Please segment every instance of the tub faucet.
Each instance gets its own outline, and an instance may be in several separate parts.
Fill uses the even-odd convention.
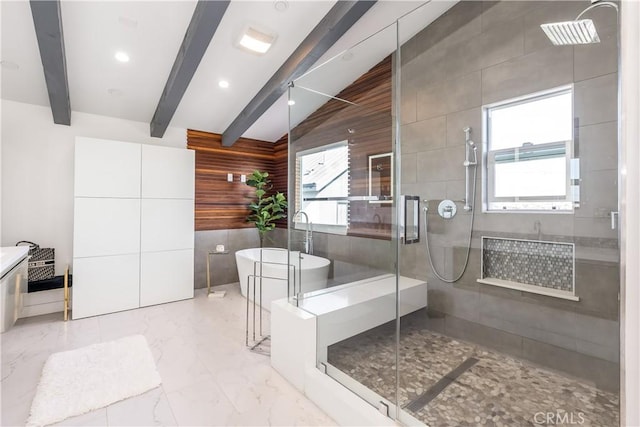
[[[313,231],[312,224],[309,220],[307,213],[302,210],[298,210],[294,215],[294,219],[299,214],[305,218],[305,222],[306,226],[304,243],[305,249],[305,253],[313,255]]]

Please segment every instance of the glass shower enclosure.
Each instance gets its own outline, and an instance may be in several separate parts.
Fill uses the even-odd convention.
[[[303,257],[310,252],[331,261],[326,287],[305,290],[304,271],[289,294],[291,303],[317,316],[317,368],[390,417],[406,424],[456,425],[619,425],[619,347],[618,109],[618,25],[614,7],[587,10],[601,42],[556,47],[539,25],[572,20],[591,4],[587,1],[501,1],[497,2],[453,1],[418,4],[415,10],[293,82],[289,90],[289,249]]]

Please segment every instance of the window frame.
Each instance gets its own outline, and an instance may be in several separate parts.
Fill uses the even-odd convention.
[[[303,206],[304,198],[304,187],[302,183],[302,169],[299,167],[302,157],[324,151],[340,147],[347,147],[347,174],[349,174],[349,148],[348,139],[296,152],[296,161],[297,165],[296,170],[295,179],[300,181],[295,186],[297,191],[296,198],[299,202],[300,207],[296,206],[296,212],[300,209],[304,210]],[[348,210],[350,206],[346,200],[347,195],[345,199],[347,206],[347,225],[329,224],[313,223],[313,230],[315,231],[341,235],[346,235],[348,231],[350,218]],[[299,215],[292,218],[294,229],[301,230],[306,230],[306,224],[296,219],[302,217]]]
[[[577,206],[576,191],[580,189],[574,184],[576,180],[573,159],[575,136],[575,123],[571,123],[571,139],[564,141],[557,141],[517,147],[490,150],[491,143],[490,139],[491,131],[491,112],[498,109],[516,106],[564,94],[571,93],[571,117],[575,117],[574,111],[575,105],[573,83],[550,89],[520,96],[482,106],[483,140],[483,156],[482,179],[483,199],[482,208],[484,213],[539,213],[572,214]],[[512,153],[517,160],[521,151],[528,150],[546,149],[565,146],[564,156],[566,163],[565,176],[565,196],[535,196],[495,197],[495,156]],[[514,204],[520,202],[527,202],[551,205],[555,202],[563,204],[569,204],[571,208],[564,208],[556,209],[552,207],[528,208],[518,208],[514,207],[500,208],[491,206],[499,203]]]

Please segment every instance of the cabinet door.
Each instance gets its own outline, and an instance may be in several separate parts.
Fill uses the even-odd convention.
[[[79,137],[76,138],[75,151],[74,193],[75,197],[106,197],[133,198],[140,197],[141,151],[139,144]]]
[[[148,199],[142,199],[141,248],[142,252],[184,249],[194,249],[194,200]]]
[[[142,145],[142,198],[151,198],[188,199],[194,199],[195,177],[195,152],[191,150],[147,145]]]
[[[194,291],[194,265],[193,261],[194,253],[193,249],[184,250],[142,253],[141,258],[140,306],[145,306],[192,298]]]
[[[75,198],[74,205],[74,258],[137,253],[140,251],[140,199],[79,198]]]
[[[76,319],[131,309],[139,307],[140,259],[139,254],[88,258],[75,258],[73,266],[72,311],[73,318]]]

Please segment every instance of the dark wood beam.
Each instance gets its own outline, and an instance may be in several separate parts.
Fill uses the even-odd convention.
[[[324,53],[375,4],[375,0],[344,1],[339,0],[269,80],[235,119],[224,132],[222,136],[222,146],[231,146],[252,126],[255,121],[279,99],[286,91],[289,83],[302,75],[313,66]]]
[[[230,2],[218,0],[214,1],[200,0],[197,4],[190,23],[174,63],[150,125],[151,136],[162,138],[191,80],[205,53]]]
[[[60,4],[59,0],[31,0],[30,5],[44,73],[54,124],[71,125],[71,112],[67,74]]]

